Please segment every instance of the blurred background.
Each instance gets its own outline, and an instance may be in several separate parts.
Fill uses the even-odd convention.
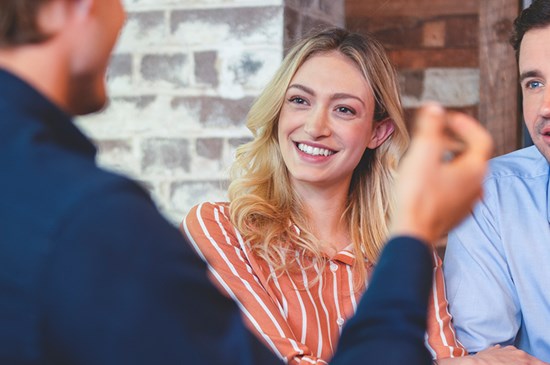
[[[289,44],[312,30],[329,25],[344,26],[354,31],[371,33],[384,43],[399,72],[403,104],[409,119],[424,100],[436,100],[446,106],[475,116],[487,127],[495,139],[496,155],[507,153],[529,143],[523,132],[518,94],[516,62],[514,52],[508,42],[513,20],[529,1],[515,0],[182,0],[125,0],[128,18],[110,66],[108,77],[111,102],[103,112],[77,120],[79,125],[99,146],[98,161],[102,166],[137,179],[150,191],[156,203],[169,220],[178,225],[190,207],[204,200],[226,200],[227,172],[237,146],[251,138],[244,124],[248,108],[278,67]]]

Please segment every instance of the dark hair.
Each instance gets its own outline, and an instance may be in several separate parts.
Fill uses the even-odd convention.
[[[516,57],[519,57],[519,52],[522,40],[526,32],[532,29],[545,27],[550,25],[550,0],[534,0],[530,6],[522,11],[519,16],[515,19],[513,32],[510,41],[516,53]]]
[[[2,0],[0,3],[0,47],[13,46],[24,44],[38,43],[48,38],[47,35],[41,33],[38,27],[36,19],[39,8],[51,0]]]

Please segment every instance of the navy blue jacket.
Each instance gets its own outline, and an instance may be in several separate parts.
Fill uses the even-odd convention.
[[[0,298],[0,364],[175,364],[280,364],[278,360],[244,328],[238,308],[215,288],[207,278],[205,266],[190,249],[178,231],[162,218],[145,191],[133,181],[97,168],[95,164],[95,147],[72,125],[71,118],[23,81],[0,69]],[[409,238],[400,238],[389,243],[367,293],[361,303],[356,317],[346,326],[334,364],[366,362],[372,364],[429,364],[429,357],[423,345],[427,300],[431,277],[430,256],[422,243]]]

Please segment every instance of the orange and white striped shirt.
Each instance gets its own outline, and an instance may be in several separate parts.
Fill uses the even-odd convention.
[[[243,238],[230,221],[228,203],[203,203],[193,208],[182,223],[182,230],[200,256],[207,263],[210,277],[221,291],[236,301],[249,328],[276,354],[289,364],[327,364],[334,352],[344,323],[354,314],[364,289],[355,290],[357,278],[352,268],[356,260],[355,255],[349,250],[343,250],[327,260],[327,265],[313,264],[313,270],[302,270],[280,273],[262,259],[254,255]],[[434,251],[434,288],[428,315],[427,345],[434,356],[440,358],[462,356],[467,353],[456,340],[447,308],[440,260]],[[297,258],[298,265],[309,266],[314,259],[300,254]],[[368,272],[372,272],[372,265],[366,262]]]

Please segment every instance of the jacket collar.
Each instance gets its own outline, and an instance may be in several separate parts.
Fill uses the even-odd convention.
[[[14,110],[20,115],[27,117],[22,120],[18,120],[18,123],[41,123],[45,127],[46,133],[43,137],[47,139],[52,139],[57,143],[74,151],[88,155],[95,159],[96,149],[91,142],[72,122],[73,118],[62,110],[24,80],[9,72],[0,68],[0,125],[7,123],[11,123],[10,118],[2,115],[1,111],[4,109]]]

